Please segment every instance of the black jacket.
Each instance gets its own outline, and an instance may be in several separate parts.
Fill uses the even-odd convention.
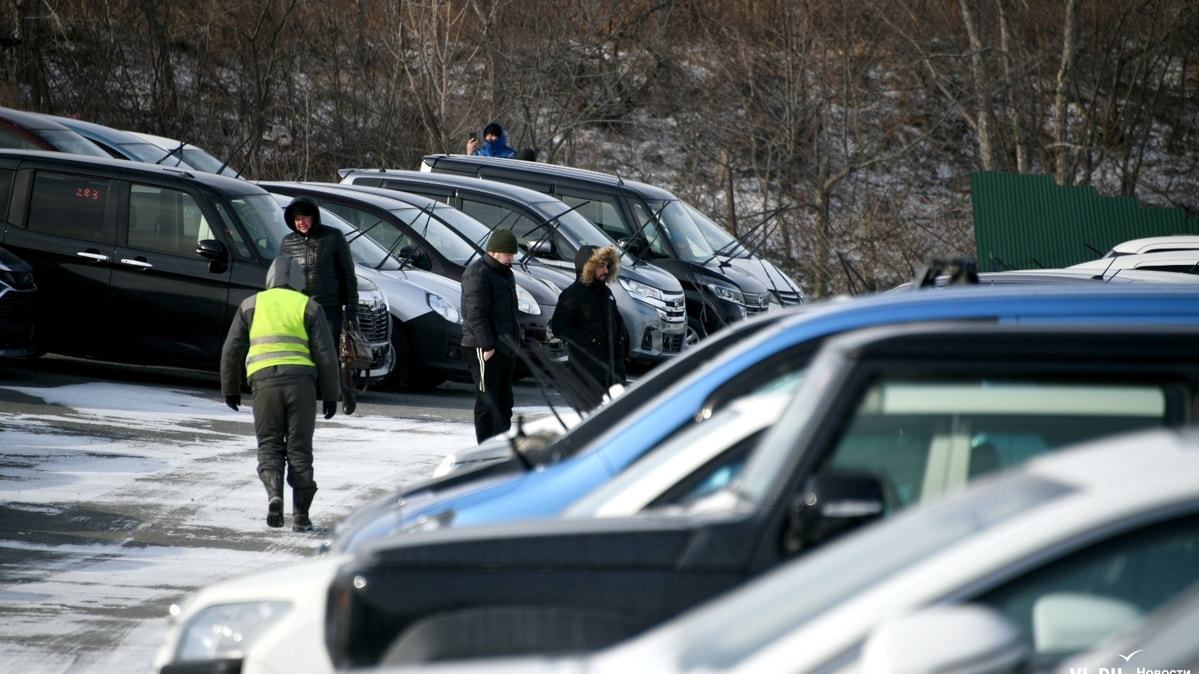
[[[519,346],[521,338],[515,277],[510,267],[499,262],[490,255],[485,254],[468,265],[461,280],[462,294],[463,328],[462,347],[469,348],[496,349],[498,353],[513,357],[517,356],[513,348]]]
[[[619,273],[619,252],[612,246],[597,249],[593,246],[583,246],[576,256],[577,280],[561,293],[550,324],[552,330],[567,346],[572,367],[584,373],[603,390],[616,383],[626,383],[626,373],[624,362],[627,349],[624,323],[608,284],[614,281]],[[601,262],[608,265],[608,277],[604,283],[594,277],[594,268]]]
[[[348,242],[340,231],[322,224],[316,202],[311,196],[304,195],[294,198],[284,211],[285,221],[292,232],[284,237],[281,243],[280,254],[290,256],[299,261],[305,272],[306,283],[304,292],[325,309],[334,309],[344,307],[344,317],[347,321],[356,319],[358,304],[357,282],[354,265]],[[306,236],[296,231],[293,216],[294,207],[301,202],[308,203],[316,211],[313,226]],[[340,332],[340,326],[329,326],[336,332]]]

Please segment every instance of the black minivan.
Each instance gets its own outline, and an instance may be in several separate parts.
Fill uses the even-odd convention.
[[[272,195],[253,183],[223,176],[114,159],[37,151],[0,151],[0,242],[32,266],[40,291],[35,318],[35,340],[39,351],[139,364],[164,365],[218,371],[223,340],[240,301],[264,287],[266,271],[287,231]],[[377,348],[376,360],[390,365],[390,322],[385,297],[360,281],[359,324]]]

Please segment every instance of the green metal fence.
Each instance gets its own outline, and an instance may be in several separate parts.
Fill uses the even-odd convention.
[[[1063,267],[1100,257],[1116,244],[1140,237],[1179,234],[1199,234],[1199,218],[1189,218],[1181,208],[1144,207],[1133,197],[1102,196],[1091,186],[1058,186],[1052,176],[987,172],[972,174],[972,200],[977,258],[979,271]]]

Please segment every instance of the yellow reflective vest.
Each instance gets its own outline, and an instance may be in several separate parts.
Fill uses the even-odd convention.
[[[303,365],[315,367],[310,351],[304,319],[309,298],[300,292],[284,287],[277,287],[260,292],[257,296],[254,315],[250,329],[250,344],[246,363],[247,377],[264,368],[282,365]]]

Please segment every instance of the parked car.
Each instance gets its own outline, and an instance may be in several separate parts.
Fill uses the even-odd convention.
[[[52,115],[41,116],[61,124],[87,139],[102,150],[109,156],[120,159],[150,163],[161,163],[168,158],[164,150],[152,142],[128,132],[88,121]],[[172,160],[168,164],[177,168],[196,169],[182,161]]]
[[[7,213],[2,245],[31,264],[40,290],[34,326],[36,347],[41,351],[124,362],[219,370],[220,350],[240,301],[264,287],[266,271],[287,231],[275,202],[265,190],[242,180],[115,159],[35,151],[0,151],[0,201]],[[376,288],[360,283],[359,323],[375,348],[390,352],[390,319],[385,298]]]
[[[1115,283],[1179,284],[1183,285],[1199,283],[1199,275],[1180,274],[1176,272],[1144,269],[1123,269],[1109,275],[1099,274],[1092,270],[1077,268],[1045,268],[988,272],[977,272],[973,259],[958,259],[936,262],[917,272],[913,280],[894,287],[891,291],[959,285],[1038,284]]]
[[[1173,235],[1148,237],[1133,239],[1117,244],[1110,249],[1103,257],[1107,258],[1133,254],[1137,254],[1186,251],[1199,249],[1199,235]]]
[[[403,387],[418,389],[430,388],[448,380],[470,382],[469,371],[461,356],[459,347],[462,335],[461,292],[460,284],[452,279],[407,265],[360,230],[330,210],[321,208],[321,222],[342,232],[347,238],[358,275],[371,280],[385,295],[392,320],[391,333],[392,365],[385,379],[379,382],[385,390]],[[273,194],[282,209],[293,199],[289,195]]]
[[[189,142],[142,132],[127,131],[131,134],[157,146],[161,153],[161,157],[153,162],[167,166],[187,166],[200,171],[215,173],[235,178],[240,177],[240,172],[229,165],[229,161],[219,159],[200,147]]]
[[[475,257],[485,254],[483,248],[464,238],[445,220],[456,217],[457,211],[435,201],[414,196],[408,200],[402,200],[393,192],[370,194],[350,189],[335,183],[317,183],[262,181],[260,185],[271,192],[290,196],[311,195],[322,208],[334,212],[383,246],[416,267],[440,274],[459,283],[467,266]],[[532,358],[566,359],[564,347],[549,328],[549,321],[557,302],[557,289],[515,267],[519,320],[522,331],[524,351]],[[453,345],[454,355],[461,359],[461,343]],[[518,363],[518,372],[527,372],[527,366]]]
[[[1115,673],[1132,664],[1135,657],[1136,671],[1194,671],[1199,669],[1199,641],[1194,636],[1199,633],[1199,583],[1179,597],[1151,613],[1136,626],[1098,644],[1088,651],[1065,660],[1054,670],[1056,674],[1080,674],[1084,672],[1100,673],[1104,671]]]
[[[696,265],[693,270],[680,265],[680,281],[700,268],[719,279],[730,268],[750,276],[767,288],[773,301],[784,306],[801,304],[806,300],[797,283],[771,263],[757,254],[767,237],[765,231],[754,232],[758,242],[747,246],[696,208],[664,189],[611,174],[543,163],[475,156],[444,155],[425,155],[419,170],[437,173],[449,173],[516,184],[552,195],[579,209],[584,216],[601,227],[615,239],[629,242],[631,253],[641,244],[643,253],[653,261],[668,260]],[[745,290],[747,304],[752,304],[752,290],[747,286]],[[740,284],[739,277],[727,273],[729,280]]]
[[[417,194],[450,204],[493,229],[499,227],[512,229],[520,242],[522,254],[519,264],[538,274],[537,262],[555,266],[572,281],[576,274],[574,258],[583,245],[607,246],[616,244],[609,236],[559,200],[525,188],[493,182],[434,175],[411,171],[365,171],[341,170],[343,184],[377,187]],[[687,333],[686,304],[682,285],[670,274],[654,265],[647,264],[627,255],[622,255],[618,283],[611,286],[628,333],[629,359],[632,363],[653,366],[678,354],[684,347]],[[721,302],[713,305],[730,318],[746,316],[745,307],[735,302]]]
[[[37,287],[35,283],[31,265],[5,249],[0,247],[0,357],[27,357],[36,355],[33,339],[34,305],[37,300]]]
[[[64,152],[89,156],[109,156],[86,139],[61,124],[35,113],[0,107],[0,149],[37,150]]]
[[[536,521],[434,534],[388,537],[367,545],[336,573],[326,607],[325,640],[333,665],[341,668],[524,652],[559,652],[599,648],[640,632],[858,526],[951,494],[967,482],[1076,442],[1132,430],[1192,423],[1199,400],[1199,354],[1194,349],[1197,326],[1008,326],[963,322],[881,327],[830,339],[810,366],[783,418],[761,440],[733,485],[692,503],[682,515]],[[822,576],[825,586],[796,596],[826,596],[843,585],[859,589],[866,581],[843,560]],[[901,536],[879,551],[849,558],[876,561],[871,568],[909,558],[894,545],[918,543]],[[818,632],[813,643],[841,640],[829,647],[809,645],[813,652],[840,653],[856,632]],[[1192,552],[1188,580],[1199,578],[1199,561]]]
[[[1155,252],[1139,254],[1132,254],[1101,258],[1073,265],[1067,268],[1088,272],[1103,278],[1122,275],[1127,271],[1154,271],[1190,274],[1199,274],[1199,249],[1164,252]]]
[[[1053,671],[1065,674],[1136,672],[1182,672],[1199,663],[1194,592],[1187,593],[1199,577],[1199,487],[1192,478],[1199,466],[1199,441],[1194,430],[1155,430],[1103,439],[1029,461],[1021,467],[934,504],[911,511],[837,541],[633,639],[587,656],[492,659],[409,667],[382,667],[369,672],[469,674],[485,672],[604,674],[632,671],[755,674],[762,672],[965,672],[995,674],[1023,671]],[[1063,660],[1087,648],[1091,652]]]
[[[1199,297],[1172,289],[1100,286],[1075,289],[1018,287],[948,288],[941,292],[889,294],[820,302],[795,310],[765,314],[730,327],[655,370],[553,442],[535,452],[508,453],[507,459],[485,462],[388,495],[355,511],[338,526],[324,556],[338,562],[306,564],[306,580],[282,587],[269,572],[206,587],[190,596],[178,611],[159,663],[174,662],[181,633],[204,634],[205,621],[219,605],[242,604],[246,611],[233,633],[257,635],[232,655],[218,642],[207,655],[193,653],[184,658],[190,663],[229,656],[242,661],[247,674],[266,663],[303,662],[315,672],[333,667],[320,643],[323,632],[323,601],[335,568],[362,545],[399,529],[421,530],[484,521],[489,498],[497,507],[492,522],[551,516],[566,509],[657,446],[663,440],[685,431],[699,419],[713,420],[734,401],[770,378],[785,380],[785,374],[802,375],[811,354],[826,336],[857,327],[922,320],[963,319],[986,326],[1071,321],[1139,324],[1199,321]],[[297,608],[259,621],[256,604],[285,598]],[[522,444],[517,436],[495,441]]]

